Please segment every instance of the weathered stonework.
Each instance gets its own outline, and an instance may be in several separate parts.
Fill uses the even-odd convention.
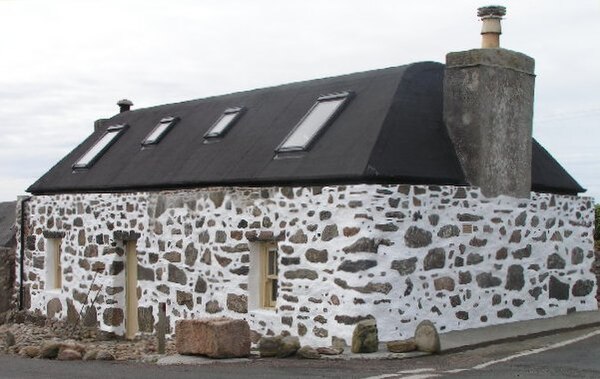
[[[166,302],[171,331],[177,319],[227,316],[247,320],[255,337],[288,333],[300,336],[303,345],[329,346],[333,337],[350,341],[356,322],[374,317],[382,342],[410,338],[420,320],[431,319],[440,332],[564,314],[569,310],[596,310],[596,279],[590,271],[593,262],[592,239],[593,208],[590,198],[532,193],[531,199],[485,198],[477,188],[445,186],[354,185],[319,187],[225,188],[114,194],[70,194],[33,197],[26,205],[25,283],[32,310],[52,313],[54,317],[75,319],[97,270],[92,296],[100,289],[96,320],[102,330],[124,333],[125,303],[126,243],[136,243],[140,332],[152,332],[158,319],[158,303]],[[280,291],[275,310],[256,308],[250,272],[257,245],[265,241],[277,241],[280,259],[279,272]],[[46,245],[44,235],[62,237],[63,290],[46,290],[45,267]]]

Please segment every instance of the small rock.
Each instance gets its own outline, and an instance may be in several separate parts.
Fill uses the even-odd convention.
[[[414,337],[417,349],[417,350],[425,352],[436,353],[440,352],[440,341],[439,336],[437,330],[435,326],[432,322],[428,320],[423,320],[417,327],[415,331],[415,337]]]
[[[10,347],[16,344],[16,340],[14,335],[12,332],[8,331],[6,331],[5,338],[5,343],[6,347]]]
[[[61,344],[57,342],[51,342],[46,342],[41,345],[40,350],[39,357],[43,359],[54,359],[58,356],[61,346]]]
[[[403,340],[391,341],[387,343],[387,347],[388,351],[395,353],[401,353],[413,351],[417,349],[416,343],[414,338],[408,338],[410,339]]]
[[[297,350],[296,355],[304,359],[319,359],[320,355],[318,351],[312,347],[310,346],[304,346]]]
[[[343,353],[344,349],[343,347],[320,347],[315,350],[320,354],[325,355],[339,355]]]
[[[279,352],[277,355],[278,357],[282,358],[290,356],[296,353],[300,349],[300,345],[299,338],[294,336],[286,336],[281,339],[281,344]]]
[[[66,348],[68,349],[61,349],[57,357],[57,360],[65,361],[80,360],[82,359],[82,355],[78,351],[71,349]]]
[[[351,351],[354,353],[372,353],[378,351],[378,334],[376,321],[372,319],[366,319],[368,320],[363,320],[357,323],[353,333]]]
[[[83,357],[84,362],[85,361],[92,360],[96,360],[96,359],[98,352],[97,350],[89,350],[91,351],[87,351]]]
[[[282,358],[290,356],[296,353],[300,348],[299,337],[287,336],[285,337],[280,335],[280,336],[269,337],[265,336],[259,340],[258,345],[259,352],[261,357],[277,357]]]
[[[39,355],[40,351],[39,347],[35,346],[24,346],[19,352],[19,354],[26,357],[33,358]]]
[[[105,350],[99,350],[96,356],[96,360],[111,361],[115,359],[115,357],[109,352]]]

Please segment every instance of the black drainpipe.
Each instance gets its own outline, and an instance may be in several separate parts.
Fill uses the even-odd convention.
[[[25,224],[25,206],[30,197],[26,197],[21,200],[20,217],[20,275],[19,282],[20,280],[19,293],[19,310],[23,310],[24,292],[23,284],[24,278],[24,264],[25,242],[25,230],[24,232]]]

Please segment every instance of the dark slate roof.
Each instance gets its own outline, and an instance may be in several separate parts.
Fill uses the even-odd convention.
[[[444,64],[424,62],[409,65],[303,82],[124,112],[114,116],[30,187],[28,191],[35,194],[69,192],[94,192],[144,190],[221,185],[273,185],[355,183],[467,184],[442,119],[442,92]],[[352,91],[354,95],[347,106],[306,152],[277,154],[275,150],[319,96],[342,91]],[[533,190],[552,190],[556,192],[575,193],[583,190],[546,151],[535,142],[534,149]],[[94,143],[109,125],[128,123],[129,128],[90,169],[73,172],[72,166]],[[245,106],[245,113],[219,142],[205,144],[202,137],[226,108]],[[180,117],[179,121],[157,145],[141,148],[141,142],[161,119],[168,116]]]
[[[16,246],[15,232],[16,212],[16,202],[0,202],[0,247],[12,247]]]

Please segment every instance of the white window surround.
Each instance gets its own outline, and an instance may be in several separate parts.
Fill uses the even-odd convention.
[[[74,169],[79,169],[88,168],[92,166],[116,140],[121,135],[125,129],[127,125],[115,125],[107,128],[106,132],[80,157],[72,167]]]
[[[310,145],[318,136],[335,118],[340,113],[344,106],[351,96],[352,92],[341,92],[328,95],[320,96],[314,104],[277,148],[275,152],[284,152],[303,151],[308,149]]]
[[[248,310],[251,312],[264,313],[275,313],[276,308],[265,308],[263,305],[263,301],[262,297],[265,289],[263,281],[264,277],[262,271],[265,266],[265,262],[263,260],[266,255],[264,252],[265,244],[274,242],[268,241],[270,242],[255,242],[249,243],[250,255],[248,282]]]
[[[45,289],[48,291],[60,291],[62,286],[62,270],[61,247],[62,238],[46,238],[46,251],[45,266],[46,282]]]

